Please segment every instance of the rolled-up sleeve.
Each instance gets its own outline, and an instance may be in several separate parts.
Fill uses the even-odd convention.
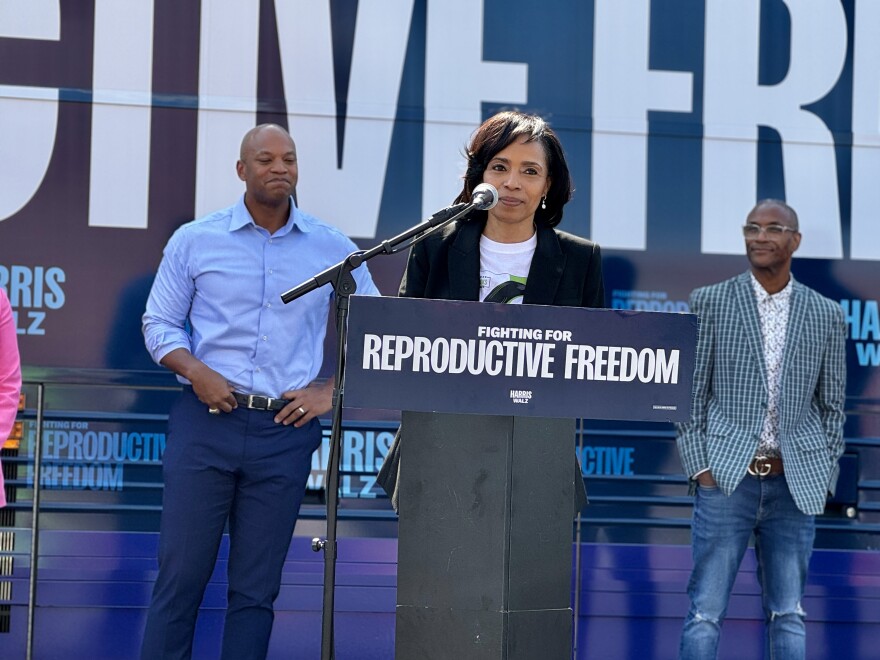
[[[173,235],[165,249],[162,260],[153,283],[142,320],[142,326],[146,347],[154,361],[158,364],[168,353],[179,348],[191,349],[191,337],[187,329],[186,321],[189,314],[195,289],[195,283],[187,267],[181,233],[177,232]]]

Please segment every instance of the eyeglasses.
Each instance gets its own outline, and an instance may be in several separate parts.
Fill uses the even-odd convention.
[[[762,226],[754,223],[750,223],[742,226],[742,231],[745,238],[758,238],[762,233],[766,233],[769,237],[778,238],[782,236],[787,232],[797,233],[797,229],[777,224]]]

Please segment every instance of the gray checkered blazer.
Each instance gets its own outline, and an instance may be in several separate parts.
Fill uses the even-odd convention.
[[[732,493],[744,477],[757,448],[768,401],[762,339],[756,300],[748,272],[723,282],[694,290],[690,298],[691,311],[701,318],[694,377],[694,405],[690,422],[677,425],[677,445],[686,475],[692,476],[709,467],[724,494]],[[838,460],[844,449],[843,432],[846,372],[845,359],[845,322],[839,305],[793,279],[793,287],[781,376],[779,436],[787,483],[798,508],[809,515],[823,512],[827,494],[834,492],[839,471]]]

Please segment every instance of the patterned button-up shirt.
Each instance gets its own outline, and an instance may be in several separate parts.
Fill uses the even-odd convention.
[[[768,407],[756,456],[779,457],[780,453],[778,436],[779,412],[778,408],[782,369],[782,360],[786,337],[792,290],[791,279],[783,290],[775,294],[769,294],[752,274],[751,280],[757,303],[763,340],[763,346],[768,392]]]

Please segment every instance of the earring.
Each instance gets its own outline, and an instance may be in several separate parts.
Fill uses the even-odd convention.
[[[542,209],[546,209],[546,197],[543,197],[542,195],[541,203],[541,207]]]

